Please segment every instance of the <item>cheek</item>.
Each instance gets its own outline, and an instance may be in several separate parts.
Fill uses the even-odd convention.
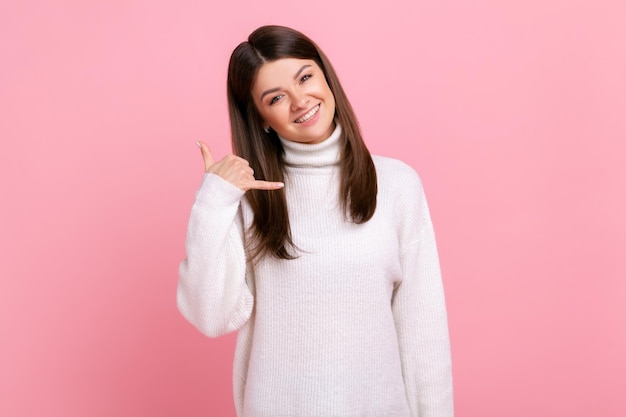
[[[274,112],[273,111],[269,111],[267,107],[260,108],[262,109],[257,108],[258,112],[262,119],[268,121],[272,120],[273,116],[272,118]]]
[[[334,96],[329,86],[325,83],[324,87],[324,91],[328,98],[328,100],[333,102],[334,104]]]
[[[327,94],[328,100],[327,100],[334,109],[335,106],[335,99],[333,94],[331,90],[328,87]]]
[[[269,111],[259,112],[262,118],[267,122],[271,124],[278,125],[285,122],[283,121],[288,118],[288,112],[283,108],[286,107],[282,104],[274,107]]]

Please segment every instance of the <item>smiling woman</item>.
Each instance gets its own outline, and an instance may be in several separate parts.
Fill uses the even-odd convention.
[[[280,136],[295,142],[312,144],[319,143],[327,139],[335,128],[334,118],[335,110],[335,104],[334,97],[327,83],[322,70],[313,60],[305,60],[293,58],[285,58],[267,63],[260,68],[252,89],[252,95],[261,117],[265,120],[266,130],[271,128]]]
[[[433,227],[420,179],[412,168],[397,160],[371,155],[364,144],[353,110],[328,59],[310,39],[298,32],[278,25],[259,28],[234,50],[229,64],[228,96],[234,154],[215,162],[207,145],[200,142],[206,172],[191,212],[186,245],[187,257],[181,264],[177,303],[182,314],[203,333],[213,338],[239,329],[234,368],[234,394],[239,417],[349,417],[449,417],[453,415],[451,364],[446,310]]]

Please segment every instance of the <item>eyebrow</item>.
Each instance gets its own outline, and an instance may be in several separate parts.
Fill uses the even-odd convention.
[[[303,71],[307,68],[311,67],[311,65],[310,64],[306,64],[301,67],[295,75],[293,79],[296,80]]]
[[[276,88],[269,89],[265,91],[261,94],[260,100],[264,100],[262,99],[268,94],[279,91],[281,89],[280,87],[276,87]],[[305,65],[304,65],[298,70],[293,78],[295,80],[297,79],[304,70],[312,66],[313,65],[307,64]]]

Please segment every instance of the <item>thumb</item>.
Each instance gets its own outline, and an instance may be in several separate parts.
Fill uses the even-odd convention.
[[[205,170],[208,170],[215,162],[213,158],[213,156],[208,145],[203,142],[199,141],[195,142],[199,148],[200,148],[204,162],[205,166]]]

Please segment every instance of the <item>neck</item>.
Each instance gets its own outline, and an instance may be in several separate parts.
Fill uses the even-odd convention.
[[[341,142],[340,140],[342,131],[341,126],[337,124],[335,129],[327,139],[322,142],[315,144],[308,144],[295,142],[279,137],[281,141],[284,151],[284,161],[287,166],[298,167],[318,167],[338,164],[341,156],[340,147]]]

